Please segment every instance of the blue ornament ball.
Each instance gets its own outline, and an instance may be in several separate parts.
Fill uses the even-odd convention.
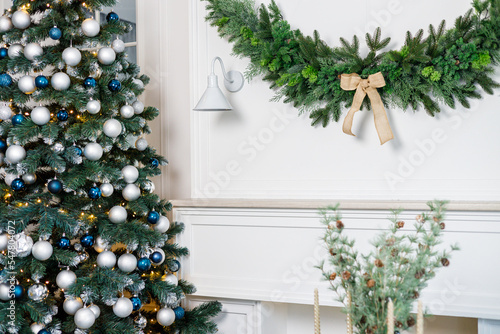
[[[95,79],[91,77],[87,77],[84,82],[85,89],[86,88],[92,88],[96,86],[97,84],[96,80]]]
[[[46,76],[40,75],[35,78],[35,84],[37,88],[41,88],[41,89],[45,88],[49,86],[49,81]]]
[[[4,152],[3,153],[5,152],[7,148],[7,144],[5,140],[4,139],[0,139],[0,152]]]
[[[106,16],[107,22],[112,22],[117,21],[119,20],[119,16],[115,12],[111,12]]]
[[[3,58],[7,57],[8,53],[8,49],[3,47],[1,48],[0,49],[0,59],[5,59]]]
[[[142,308],[142,304],[141,300],[137,297],[133,297],[129,299],[131,300],[133,307],[133,311],[137,311],[141,309]]]
[[[17,299],[21,298],[24,294],[25,290],[24,289],[21,285],[15,285],[14,290],[14,297]]]
[[[48,183],[47,187],[50,193],[55,194],[59,194],[63,189],[63,185],[61,181],[57,180],[52,180]]]
[[[150,256],[150,260],[155,263],[159,263],[162,262],[163,258],[163,255],[159,252],[153,252]]]
[[[92,247],[94,244],[94,238],[93,236],[89,234],[85,234],[80,238],[80,242],[83,247]]]
[[[91,187],[88,193],[88,194],[90,198],[95,200],[100,198],[102,194],[100,188],[96,186],[92,186],[94,187]]]
[[[4,74],[0,74],[0,87],[7,87],[11,85],[13,81],[11,76],[9,74],[3,73]]]
[[[185,315],[185,310],[181,307],[176,307],[178,308],[174,308],[173,310],[175,314],[175,320],[181,320]]]
[[[58,111],[57,115],[57,119],[60,121],[67,121],[69,116],[68,112],[65,110],[61,110],[59,111]]]
[[[119,80],[114,79],[109,82],[108,87],[111,92],[118,92],[121,88],[121,84]]]
[[[151,166],[154,168],[155,168],[159,167],[159,163],[160,164],[158,159],[154,158],[151,158],[150,161]]]
[[[12,124],[15,126],[22,124],[25,120],[26,118],[21,114],[17,114],[13,116],[11,120]]]
[[[13,180],[11,184],[11,188],[15,191],[20,191],[24,190],[26,186],[24,180],[23,182],[22,178],[17,178]]]
[[[152,211],[148,213],[148,215],[147,219],[148,223],[153,224],[157,224],[160,218],[160,214],[159,213],[155,211]]]
[[[59,40],[62,36],[62,32],[59,28],[55,27],[54,27],[50,29],[49,33],[49,37],[54,40]]]
[[[71,244],[70,239],[64,236],[57,242],[57,247],[59,247],[61,249],[69,249]]]
[[[41,330],[36,334],[50,334],[50,333],[47,329],[43,329]]]
[[[151,267],[151,261],[147,258],[143,258],[139,259],[137,264],[137,268],[142,271],[146,271],[150,269]]]
[[[171,262],[170,260],[169,267],[168,265],[170,271],[174,273],[179,271],[181,266],[180,262],[177,260],[172,260]]]
[[[76,146],[72,146],[74,147],[75,154],[79,156],[82,156],[83,155],[83,151],[80,147]]]

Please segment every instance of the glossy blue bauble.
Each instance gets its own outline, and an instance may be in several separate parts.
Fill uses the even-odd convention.
[[[120,90],[121,89],[121,85],[120,81],[114,79],[109,82],[108,87],[111,92],[116,92]]]
[[[159,252],[153,252],[150,256],[150,260],[155,263],[159,263],[162,262],[163,258],[163,255]]]
[[[7,148],[7,144],[5,140],[4,139],[0,139],[0,152],[4,153],[5,152]]]
[[[58,111],[57,115],[57,119],[60,121],[67,121],[69,116],[68,112],[65,110],[61,110],[59,111]]]
[[[100,198],[102,194],[100,188],[96,186],[92,187],[91,187],[88,193],[88,194],[90,198],[95,200]]]
[[[115,12],[111,12],[106,16],[107,22],[119,21],[117,20],[119,20],[119,16]]]
[[[24,289],[21,285],[15,285],[14,290],[14,297],[17,299],[21,298],[24,294],[25,290]]]
[[[143,258],[139,259],[137,264],[137,268],[142,271],[146,271],[150,269],[151,267],[151,261],[147,258]]]
[[[5,59],[3,58],[7,57],[8,53],[8,49],[3,47],[1,48],[0,49],[0,59]]]
[[[22,124],[25,120],[26,118],[21,114],[17,114],[12,117],[11,121],[14,126]]]
[[[148,223],[153,224],[157,224],[160,218],[160,214],[158,212],[154,211],[149,211],[147,219]]]
[[[74,146],[74,150],[76,155],[81,156],[83,155],[83,151],[80,147],[76,146]]]
[[[41,330],[36,334],[50,334],[50,333],[47,329],[43,329]]]
[[[69,238],[65,237],[61,237],[57,243],[57,247],[59,247],[61,249],[66,249],[70,248],[71,243]]]
[[[11,76],[9,74],[3,73],[4,74],[0,74],[0,87],[7,87],[11,85],[13,81]]]
[[[185,315],[185,310],[181,307],[176,307],[178,308],[174,308],[173,310],[175,314],[175,320],[181,320]]]
[[[45,88],[49,86],[49,81],[46,76],[40,75],[35,78],[35,84],[37,88],[41,88],[41,89]]]
[[[179,271],[181,266],[180,262],[177,260],[172,260],[171,262],[170,260],[169,267],[168,265],[170,271],[174,273]]]
[[[87,77],[84,82],[84,86],[87,88],[92,88],[96,86],[97,84],[96,80],[95,79],[91,77]]]
[[[158,159],[154,158],[151,158],[150,161],[151,166],[154,168],[155,168],[159,167],[159,163],[160,164]]]
[[[83,247],[92,247],[94,244],[94,237],[88,234],[86,234],[80,238],[80,242]]]
[[[61,181],[57,180],[52,180],[48,183],[47,187],[50,193],[55,194],[59,194],[63,189],[63,185]]]
[[[17,178],[13,180],[11,184],[11,188],[15,191],[20,191],[25,189],[25,182],[21,179],[23,178]]]
[[[54,27],[50,29],[49,33],[49,37],[54,40],[59,40],[62,36],[62,32],[59,28],[55,27]]]
[[[133,297],[129,299],[131,300],[133,307],[133,311],[137,311],[141,309],[142,305],[142,304],[141,300],[137,297]]]

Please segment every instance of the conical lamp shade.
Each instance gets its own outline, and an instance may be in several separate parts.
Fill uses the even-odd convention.
[[[232,110],[233,108],[224,95],[218,85],[218,79],[216,75],[212,74],[208,76],[208,87],[198,103],[194,109],[194,110],[199,111],[223,111]]]

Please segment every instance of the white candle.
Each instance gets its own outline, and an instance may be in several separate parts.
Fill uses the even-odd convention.
[[[424,325],[423,306],[422,301],[419,300],[418,303],[417,319],[416,330],[416,334],[423,334],[424,332]]]
[[[394,305],[392,300],[389,300],[387,307],[387,334],[394,334]]]
[[[319,295],[317,287],[314,292],[314,326],[315,334],[319,334],[321,333],[320,328],[320,319],[319,300]]]
[[[348,314],[347,312],[347,317],[346,321],[347,325],[347,334],[353,334],[353,327],[352,320],[350,312],[350,308],[352,304],[352,300],[350,292],[347,292],[347,299],[346,303],[349,310]]]

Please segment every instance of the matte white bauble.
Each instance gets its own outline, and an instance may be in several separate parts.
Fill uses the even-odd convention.
[[[58,287],[62,289],[66,289],[76,282],[77,278],[76,274],[70,270],[62,270],[56,277],[56,283]]]
[[[36,179],[36,174],[28,173],[29,174],[24,174],[22,177],[23,181],[27,184],[30,185],[35,183],[37,178]]]
[[[121,255],[118,260],[118,268],[122,271],[126,273],[129,273],[133,271],[137,268],[137,259],[134,255],[129,253],[124,253],[126,254]]]
[[[86,108],[86,110],[91,114],[98,114],[101,109],[101,105],[100,101],[95,100],[91,100],[87,103]]]
[[[83,307],[83,303],[81,299],[82,298],[76,297],[78,298],[68,298],[64,301],[63,306],[64,311],[68,314],[70,315],[74,315],[77,311]]]
[[[70,87],[71,83],[70,77],[65,73],[63,72],[58,72],[53,75],[51,79],[51,84],[54,89],[58,91],[62,91],[66,90]]]
[[[172,285],[177,286],[178,284],[178,279],[175,275],[171,274],[167,274],[162,277],[162,281],[166,282]]]
[[[7,31],[13,28],[12,22],[10,18],[7,16],[0,16],[0,33],[6,32]]]
[[[1,283],[0,286],[0,299],[4,301],[7,301],[11,299],[10,289],[10,285],[6,283]]]
[[[81,329],[88,329],[94,325],[96,318],[95,314],[90,309],[86,308],[81,308],[75,313],[74,320],[76,326]]]
[[[21,77],[18,82],[18,87],[23,93],[28,94],[32,94],[36,89],[35,80],[32,76],[26,75],[22,77]]]
[[[159,220],[157,224],[155,226],[154,224],[154,229],[158,232],[162,233],[166,233],[169,229],[170,227],[170,223],[167,217],[161,215]]]
[[[125,105],[121,107],[120,112],[121,116],[127,119],[133,117],[135,113],[133,107],[129,105]]]
[[[0,234],[0,251],[2,251],[6,250],[8,246],[9,236],[8,234],[4,233],[2,234]]]
[[[103,183],[105,184],[101,184],[100,189],[103,197],[110,197],[113,193],[114,192],[114,188],[112,184],[108,183]]]
[[[13,114],[12,110],[9,106],[5,105],[1,105],[3,106],[0,106],[0,119],[3,120],[7,120],[12,118]]]
[[[168,308],[163,308],[158,311],[157,316],[157,320],[160,325],[165,326],[169,326],[173,324],[175,320],[175,313],[172,309]]]
[[[41,46],[37,43],[29,43],[25,46],[24,50],[24,54],[27,59],[32,61],[35,60],[35,57],[39,57],[39,56],[43,55],[43,50]]]
[[[154,266],[159,266],[164,263],[164,262],[166,258],[165,251],[164,253],[163,249],[159,248],[155,248],[154,251],[154,252],[158,252],[162,254],[162,258],[161,262],[156,263],[153,261],[151,261],[151,264]]]
[[[148,146],[148,143],[146,139],[144,138],[139,138],[136,142],[136,146],[137,150],[142,151],[146,150]]]
[[[17,57],[22,53],[23,53],[23,46],[19,44],[13,44],[15,45],[11,45],[8,50],[8,57],[11,59],[13,59]]]
[[[144,104],[140,101],[135,101],[132,106],[133,106],[135,114],[141,114],[144,110]]]
[[[136,182],[139,176],[139,172],[137,168],[131,165],[127,165],[129,166],[125,166],[121,171],[124,181],[129,184],[132,183]]]
[[[87,159],[91,161],[98,161],[103,155],[103,150],[100,144],[96,143],[90,143],[85,146],[84,150],[84,154]]]
[[[101,313],[100,309],[97,305],[93,304],[88,307],[88,309],[90,309],[94,314],[96,319],[97,318],[99,317]]]
[[[26,155],[26,151],[25,150],[22,146],[18,145],[12,145],[7,148],[6,153],[6,159],[12,164],[16,164],[20,162],[25,159]]]
[[[52,256],[53,252],[53,248],[49,241],[39,240],[33,245],[32,249],[32,253],[33,257],[40,261],[45,261],[47,260]]]
[[[88,18],[82,22],[82,30],[84,34],[88,37],[94,37],[98,35],[100,31],[100,24],[95,20],[91,18]]]
[[[43,125],[47,124],[50,120],[51,118],[51,114],[49,110],[45,107],[36,107],[31,113],[31,118],[34,123],[38,125]]]
[[[80,63],[82,56],[81,57],[81,52],[77,49],[73,47],[69,47],[64,50],[62,54],[62,58],[65,63],[70,66],[76,66]]]
[[[109,119],[104,123],[103,127],[103,131],[108,137],[115,138],[119,136],[123,130],[122,125],[118,120],[114,119]]]
[[[98,56],[97,56],[100,63],[104,65],[109,65],[113,63],[116,59],[116,54],[114,50],[112,48],[108,47],[102,47],[98,52]]]
[[[31,331],[35,334],[38,334],[43,328],[44,330],[44,326],[41,324],[37,323],[33,323],[30,327]]]
[[[130,201],[134,201],[141,197],[141,191],[139,187],[138,187],[134,184],[128,184],[122,191],[122,195],[125,200]]]
[[[117,53],[120,53],[124,51],[125,49],[125,44],[122,40],[118,39],[117,39],[113,41],[112,46],[113,50]]]
[[[125,297],[122,297],[118,299],[116,303],[113,307],[113,311],[115,315],[121,318],[125,318],[129,316],[132,313],[133,309],[133,305],[130,299]]]
[[[127,217],[127,211],[124,207],[120,206],[115,206],[110,209],[109,214],[109,220],[113,223],[118,224],[123,223],[126,221]]]
[[[109,251],[103,251],[98,255],[97,259],[97,263],[99,267],[108,268],[110,269],[114,267],[116,263],[116,256],[113,252]]]
[[[12,23],[16,28],[21,29],[25,29],[29,27],[31,23],[31,18],[28,12],[24,10],[17,10],[12,16]]]
[[[143,81],[142,81],[139,79],[135,78],[131,81],[134,81],[132,82],[140,88],[138,89],[142,89],[144,88],[144,84]]]
[[[5,178],[4,179],[4,180],[6,184],[6,185],[10,187],[13,180],[17,178],[18,178],[18,176],[14,174],[6,174]]]
[[[97,251],[95,252],[101,253],[107,249],[109,248],[109,243],[99,236],[98,236],[95,241],[94,248]]]

